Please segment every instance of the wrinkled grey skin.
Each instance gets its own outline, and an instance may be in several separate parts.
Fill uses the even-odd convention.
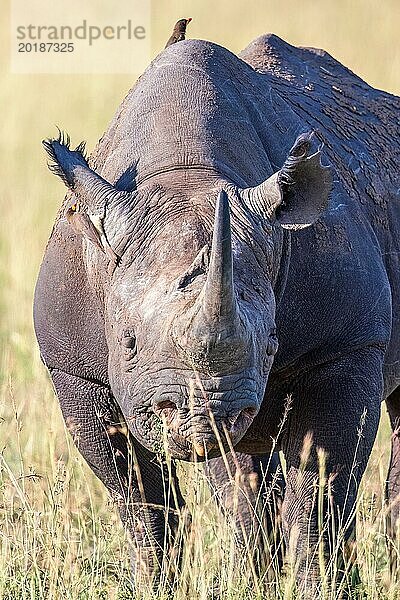
[[[265,492],[261,455],[268,455],[276,436],[287,461],[287,479],[282,511],[284,534],[297,562],[299,583],[318,581],[318,519],[313,489],[318,471],[316,448],[326,450],[328,474],[334,474],[333,490],[335,509],[347,540],[354,528],[350,516],[377,430],[381,400],[388,397],[394,424],[400,410],[395,391],[400,381],[398,338],[398,210],[394,201],[399,188],[398,173],[399,99],[371,88],[323,52],[292,47],[273,36],[263,36],[251,44],[239,58],[210,42],[187,41],[171,46],[156,59],[127,96],[88,163],[59,140],[48,144],[55,170],[71,188],[48,244],[35,293],[35,326],[43,360],[50,371],[64,415],[86,460],[108,488],[121,497],[121,512],[135,539],[135,576],[156,573],[165,549],[165,513],[171,543],[176,525],[176,510],[185,504],[181,494],[171,495],[164,483],[165,466],[154,459],[162,454],[166,444],[173,459],[214,458],[228,437],[236,448],[243,489]],[[70,228],[63,215],[77,197],[86,205],[88,214],[101,217],[109,244],[120,257],[120,264],[112,271],[104,254]],[[233,491],[221,459],[212,459],[206,469],[221,506],[229,513]],[[399,453],[395,445],[389,479],[389,500],[398,494]],[[127,437],[112,425],[125,420],[141,475],[131,470]],[[253,530],[251,513],[254,503],[250,493],[235,519]],[[312,433],[313,444],[305,471],[299,461],[306,433]],[[321,168],[319,155],[313,155],[317,141],[324,143],[324,151],[334,169]],[[301,133],[318,129],[313,142],[301,138],[290,159],[290,148]],[[293,400],[284,428],[280,427],[288,394]],[[266,479],[280,467],[275,454]],[[294,169],[287,168],[296,155],[301,157]],[[335,173],[329,204],[331,173]]]

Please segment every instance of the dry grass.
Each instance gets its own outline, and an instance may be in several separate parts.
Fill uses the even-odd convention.
[[[0,388],[0,537],[0,599],[55,599],[128,598],[131,593],[125,535],[105,491],[70,444],[47,376],[40,363],[32,329],[31,311],[33,286],[47,237],[63,194],[59,184],[46,170],[40,140],[53,132],[56,123],[66,128],[74,140],[87,139],[92,149],[133,80],[127,76],[49,76],[11,75],[8,71],[7,11],[3,1],[0,104],[2,108],[0,144],[2,161],[0,200],[0,333],[1,355]],[[393,92],[400,91],[398,28],[400,5],[396,0],[315,1],[255,2],[251,11],[247,3],[209,0],[165,3],[153,0],[153,44],[155,52],[162,47],[171,23],[179,16],[193,16],[190,35],[212,39],[237,51],[258,34],[271,30],[294,43],[324,47],[373,84]],[[193,559],[186,555],[183,567],[185,584],[177,593],[176,598],[225,598],[232,599],[266,597],[264,592],[246,589],[247,563],[242,566],[233,562],[232,540],[200,486],[193,484],[191,502],[195,507]],[[396,578],[390,579],[385,541],[385,517],[383,494],[389,442],[388,424],[384,418],[361,490],[358,509],[358,551],[365,596],[378,599],[398,597]],[[291,598],[291,574],[281,580],[274,597]],[[202,473],[197,470],[190,475],[201,483]]]

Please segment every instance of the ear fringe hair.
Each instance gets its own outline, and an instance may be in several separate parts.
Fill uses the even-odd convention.
[[[314,131],[309,131],[298,136],[287,157],[279,173],[278,180],[279,185],[288,186],[295,184],[295,174],[299,164],[306,160],[311,147],[312,139],[314,135]]]
[[[74,150],[69,149],[71,142],[70,137],[67,133],[62,131],[57,127],[59,134],[57,139],[45,139],[42,143],[50,159],[48,166],[49,170],[61,179],[65,185],[72,190],[74,186],[73,167],[77,165],[88,166],[86,155],[86,145],[83,140]]]
[[[59,141],[57,140],[46,139],[48,140],[43,140],[42,144],[50,159],[47,163],[49,170],[54,174],[60,178],[67,187],[73,187],[73,179],[68,173],[64,171],[59,162],[53,145],[54,141]]]
[[[80,154],[87,164],[87,162],[88,158],[86,152],[86,143],[85,141],[81,141],[77,146],[74,151]]]
[[[58,137],[55,141],[56,141],[61,145],[65,146],[68,149],[70,149],[71,140],[69,135],[67,132],[63,131],[57,126],[56,127],[59,133]]]

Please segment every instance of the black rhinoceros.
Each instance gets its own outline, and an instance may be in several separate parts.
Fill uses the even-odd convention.
[[[47,247],[36,288],[34,317],[42,358],[50,372],[66,421],[86,460],[108,489],[121,498],[121,511],[133,533],[136,574],[156,574],[165,549],[165,528],[176,526],[176,510],[185,503],[179,491],[170,498],[161,458],[166,450],[172,458],[172,480],[175,476],[175,460],[204,460],[221,503],[229,510],[229,482],[219,454],[234,446],[245,475],[242,485],[256,496],[272,472],[278,473],[276,455],[268,462],[270,449],[282,450],[286,459],[286,488],[282,505],[283,534],[296,555],[299,581],[318,574],[318,537],[331,508],[338,540],[350,537],[357,489],[373,445],[379,421],[381,399],[386,399],[395,432],[388,488],[390,501],[399,493],[400,445],[395,424],[400,416],[399,275],[400,218],[399,197],[399,98],[372,88],[323,51],[293,47],[271,34],[257,39],[238,57],[216,44],[198,40],[176,43],[159,54],[129,93],[88,161],[79,147],[73,151],[66,138],[46,141],[52,168],[70,188]],[[323,449],[333,498],[318,517],[315,483],[318,478],[318,449]],[[70,228],[65,213],[79,212],[81,227]],[[243,503],[242,521],[251,529],[251,509]],[[105,242],[119,258],[117,264],[103,251]],[[309,442],[307,464],[301,463],[305,437]],[[292,400],[285,424],[282,420],[288,396]],[[126,431],[115,425],[123,419]],[[393,523],[399,509],[392,508]]]

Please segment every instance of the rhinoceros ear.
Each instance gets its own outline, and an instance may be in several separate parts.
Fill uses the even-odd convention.
[[[48,165],[50,170],[55,174],[61,178],[64,183],[74,194],[79,200],[81,205],[85,206],[91,214],[104,218],[105,207],[111,202],[128,193],[118,190],[90,168],[84,155],[84,143],[79,144],[75,150],[70,149],[70,139],[68,135],[60,132],[58,139],[49,139],[42,142],[45,149],[50,158]]]
[[[298,137],[281,169],[261,184],[253,188],[249,188],[244,191],[251,207],[263,216],[279,222],[286,229],[301,229],[309,226],[317,220],[328,206],[329,196],[332,186],[332,172],[330,167],[326,167],[321,164],[321,150],[309,155],[312,137],[314,132],[308,132]]]
[[[83,236],[107,256],[112,269],[119,263],[119,258],[109,243],[114,239],[109,240],[110,230],[106,233],[104,226],[106,215],[114,215],[114,221],[118,220],[119,212],[131,195],[129,192],[119,191],[90,168],[84,155],[84,145],[80,144],[75,150],[71,150],[69,136],[60,133],[59,139],[47,140],[43,141],[43,145],[51,160],[49,167],[52,172],[59,176],[68,188],[73,192],[76,199],[75,203],[69,207],[65,214],[67,220],[75,232]]]

